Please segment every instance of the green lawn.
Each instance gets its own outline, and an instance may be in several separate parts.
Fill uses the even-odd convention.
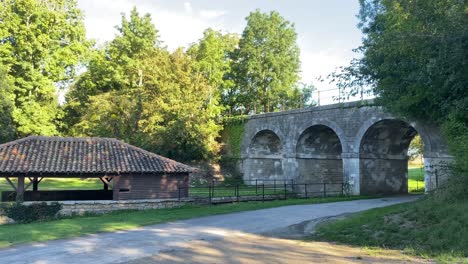
[[[424,172],[422,167],[412,167],[408,168],[408,190],[410,193],[415,192],[424,192],[424,186],[425,188],[424,179]]]
[[[276,207],[288,205],[308,204],[372,198],[363,196],[353,196],[351,197],[335,197],[321,198],[299,199],[280,200],[265,202],[248,202],[228,204],[213,206],[200,206],[188,205],[180,208],[138,211],[121,211],[103,215],[95,216],[87,216],[75,217],[43,222],[24,224],[0,225],[0,248],[8,247],[14,245],[23,243],[34,242],[73,237],[89,234],[129,229],[141,226],[166,222],[170,221],[219,214]]]
[[[456,201],[450,204],[438,202],[428,198],[421,201],[370,210],[347,218],[318,227],[317,233],[309,239],[311,240],[330,241],[359,246],[399,249],[411,254],[434,258],[441,262],[447,262],[468,263],[468,215],[468,203],[464,201]]]
[[[39,190],[94,190],[103,189],[103,183],[99,179],[93,178],[86,179],[72,178],[44,178],[39,184]],[[0,178],[0,191],[12,191],[13,189],[9,184],[4,178]],[[29,184],[29,180],[26,180],[25,184]],[[13,177],[12,181],[16,183],[16,181]],[[27,190],[31,190],[31,187]]]

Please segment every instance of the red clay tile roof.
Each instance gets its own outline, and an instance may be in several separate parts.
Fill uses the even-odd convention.
[[[192,168],[188,166],[144,150],[115,139],[107,138],[84,138],[31,136],[0,145],[0,175],[5,176],[19,174],[41,174],[45,176],[50,175],[79,175],[88,176],[102,174],[112,175],[119,174],[135,174],[191,172]]]

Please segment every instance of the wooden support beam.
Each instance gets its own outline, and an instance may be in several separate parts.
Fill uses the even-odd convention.
[[[33,191],[38,191],[38,185],[43,178],[42,176],[39,181],[39,178],[37,177],[38,176],[34,177],[33,182]]]
[[[16,191],[17,195],[16,196],[16,201],[19,202],[23,202],[24,200],[24,192],[25,188],[24,187],[25,177],[23,176],[19,176],[18,179],[18,186]]]
[[[26,177],[28,178],[30,182],[29,183],[25,188],[26,191],[31,185],[31,183],[33,187],[33,191],[38,191],[38,184],[45,178],[43,177],[39,177],[36,176],[32,177]]]
[[[108,187],[111,186],[112,177],[101,177],[99,178],[104,184],[104,190],[108,190]]]
[[[16,184],[12,184],[14,183],[9,179],[11,178],[7,177],[6,178],[7,181],[16,193],[17,189],[15,185]]]
[[[34,182],[34,181],[30,181],[24,188],[25,192]]]

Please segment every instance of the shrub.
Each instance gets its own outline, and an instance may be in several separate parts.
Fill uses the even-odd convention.
[[[27,223],[37,221],[42,221],[51,219],[56,218],[57,214],[62,208],[61,204],[56,202],[49,204],[43,202],[41,203],[36,203],[28,205],[25,205],[21,203],[14,203],[7,205],[4,209],[5,215],[12,219],[18,223]]]

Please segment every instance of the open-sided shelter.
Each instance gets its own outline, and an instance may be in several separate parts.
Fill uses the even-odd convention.
[[[0,145],[0,177],[5,177],[16,193],[16,200],[58,200],[56,199],[48,199],[47,196],[51,197],[50,192],[44,191],[39,191],[39,184],[43,178],[48,177],[65,178],[69,177],[80,178],[99,178],[105,184],[100,193],[91,194],[99,199],[106,198],[116,200],[139,199],[157,199],[186,197],[188,193],[188,178],[191,171],[191,167],[115,139],[107,138],[84,138],[31,136]],[[80,195],[79,191],[61,191],[62,195],[51,195],[57,197],[67,197],[63,200],[73,200],[74,196],[82,199],[84,191]],[[32,185],[32,191],[24,192]],[[25,184],[25,179],[29,179],[29,184]],[[12,182],[11,178],[18,178]],[[110,185],[113,190],[108,190]]]

